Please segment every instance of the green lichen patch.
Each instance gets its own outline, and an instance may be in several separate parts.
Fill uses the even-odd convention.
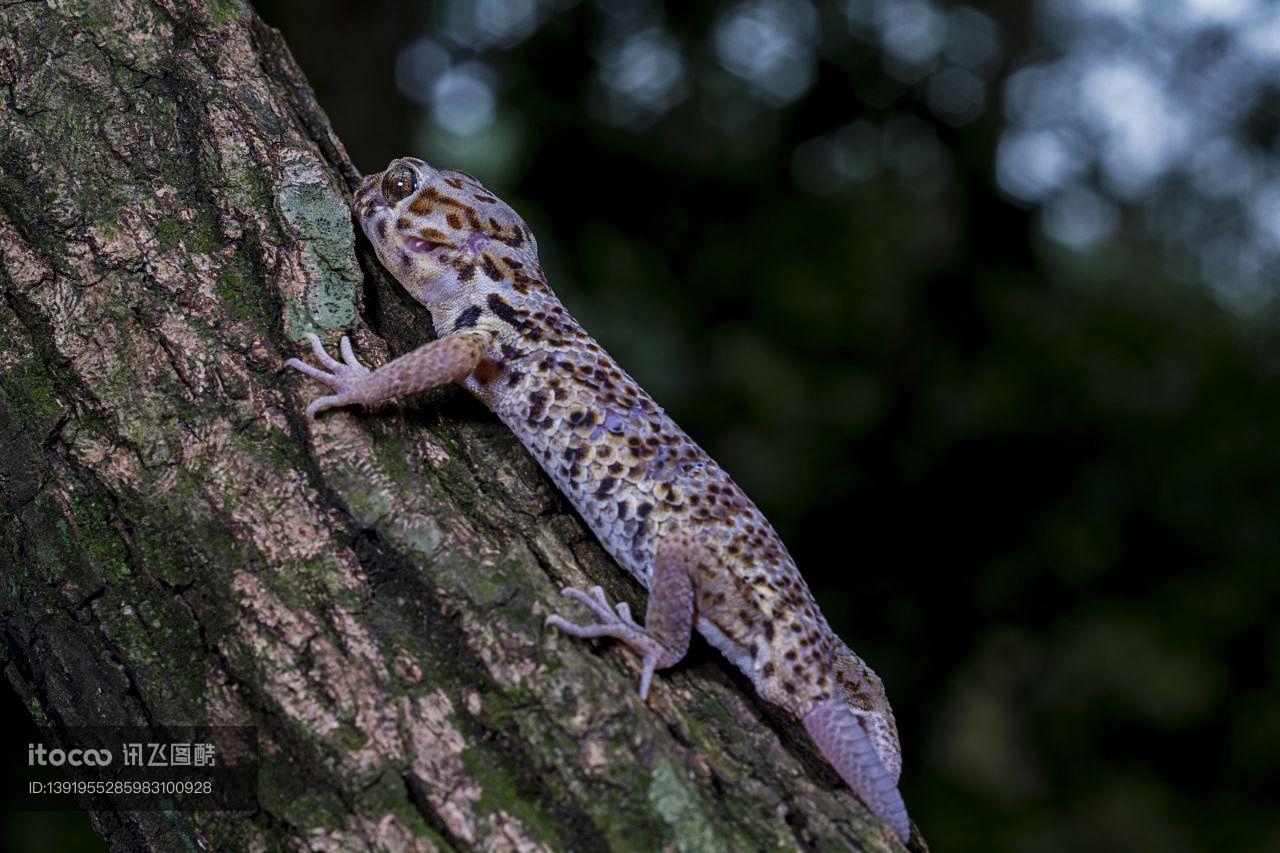
[[[546,800],[546,784],[528,767],[521,768],[481,744],[464,752],[462,758],[464,770],[480,784],[481,797],[474,807],[476,815],[488,815],[493,825],[506,824],[509,832],[514,829],[527,840],[548,845],[553,849],[564,849],[568,827]]]
[[[264,811],[277,815],[291,824],[307,830],[342,825],[349,810],[334,791],[317,784],[315,778],[305,778],[298,774],[296,764],[283,754],[278,754],[273,758],[264,759],[259,770],[259,800]]]
[[[697,798],[681,778],[679,769],[672,763],[664,761],[656,766],[651,774],[648,795],[650,805],[671,828],[676,846],[683,853],[714,853],[728,849],[710,822],[699,807]]]
[[[97,575],[112,584],[123,584],[132,573],[127,547],[112,524],[109,507],[100,499],[88,496],[76,496],[70,504],[74,515],[74,535],[75,545]]]
[[[209,0],[208,5],[215,23],[222,23],[228,20],[246,13],[246,11],[242,3],[236,2],[236,0]]]
[[[218,270],[214,289],[235,319],[257,323],[262,323],[262,318],[271,316],[269,300],[259,274],[254,268],[252,263],[243,253],[236,253]]]
[[[59,398],[50,375],[43,365],[33,361],[24,361],[0,373],[0,394],[5,398],[12,421],[10,428],[13,435],[24,435],[40,439],[54,429],[64,412],[64,408]]]
[[[354,322],[356,314],[356,294],[363,277],[354,253],[354,230],[349,209],[330,184],[317,177],[299,159],[285,165],[285,181],[277,195],[277,205],[303,245],[303,262],[308,278],[305,312],[309,322],[305,325],[294,325],[291,330],[298,335],[310,328],[330,329],[347,327]],[[299,315],[303,306],[292,305],[291,319]]]

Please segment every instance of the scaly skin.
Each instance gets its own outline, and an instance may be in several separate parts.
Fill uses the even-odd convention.
[[[357,362],[344,337],[341,361],[330,358],[312,335],[313,351],[327,372],[292,358],[287,364],[327,383],[335,393],[313,401],[306,414],[353,403],[368,404],[457,380],[481,400],[519,437],[614,557],[651,592],[644,627],[633,621],[624,603],[612,608],[599,589],[564,591],[591,611],[596,621],[582,626],[553,615],[547,623],[576,636],[612,636],[629,644],[643,657],[642,696],[647,695],[651,674],[683,658],[693,626],[752,680],[761,696],[798,717],[843,778],[905,841],[910,824],[895,785],[902,765],[893,717],[879,677],[832,632],[783,544],[761,513],[732,480],[571,317],[545,283],[533,235],[517,214],[469,175],[404,157],[364,181],[355,198],[359,220],[382,262],[430,312],[440,338],[371,372]]]

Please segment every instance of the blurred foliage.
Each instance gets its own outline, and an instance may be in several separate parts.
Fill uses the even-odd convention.
[[[1166,230],[1151,211],[1215,212],[1179,186],[1215,187],[1213,173],[1195,174],[1196,158],[1125,184],[1126,159],[1082,128],[1081,100],[1046,104],[1025,75],[1011,96],[1004,83],[1030,66],[1082,68],[1075,32],[1045,30],[1057,20],[1107,27],[1101,8],[1155,10],[1153,3],[1064,0],[946,6],[926,0],[675,2],[488,0],[435,3],[272,0],[260,11],[284,32],[358,166],[370,172],[409,152],[473,172],[522,212],[536,232],[553,286],[577,317],[744,486],[780,529],[836,628],[886,679],[905,748],[904,797],[936,850],[1280,850],[1280,618],[1280,355],[1268,266],[1256,258],[1249,300],[1223,299],[1213,264],[1183,262],[1198,239],[1221,241],[1222,228]],[[1025,147],[1031,113],[1039,130],[1070,125],[1103,147],[1056,186],[1052,146]],[[1218,135],[1246,134],[1260,175],[1276,172],[1274,127],[1244,118],[1216,124]],[[1196,45],[1212,47],[1250,20],[1218,16]],[[1189,121],[1196,106],[1170,85],[1160,107]],[[1147,32],[1151,56],[1174,44],[1171,24]],[[1166,18],[1215,6],[1202,0],[1160,3]],[[1142,87],[1123,77],[1116,93],[1141,113]],[[1126,141],[1123,106],[1108,102],[1107,129]]]

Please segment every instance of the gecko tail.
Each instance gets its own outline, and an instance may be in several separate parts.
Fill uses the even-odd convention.
[[[896,779],[885,766],[860,715],[839,699],[833,698],[818,704],[803,720],[809,735],[838,773],[875,815],[890,825],[905,843],[910,838],[910,824],[904,802],[897,787]],[[872,712],[863,712],[867,716],[872,716]]]

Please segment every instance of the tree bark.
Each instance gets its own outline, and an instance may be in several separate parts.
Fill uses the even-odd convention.
[[[281,366],[311,329],[330,342],[350,328],[364,357],[378,361],[426,339],[430,324],[378,267],[348,216],[355,172],[278,34],[234,0],[67,0],[0,3],[0,508],[0,665],[39,723],[53,727],[144,722],[256,726],[262,759],[257,814],[94,812],[94,826],[115,849],[451,849],[590,850],[897,849],[897,842],[816,757],[800,729],[756,700],[747,684],[705,646],[658,681],[647,706],[637,698],[637,663],[623,649],[561,637],[541,625],[564,585],[601,584],[642,613],[643,592],[609,559],[513,437],[460,390],[450,388],[374,414],[342,410],[311,425],[300,414],[318,386]]]

